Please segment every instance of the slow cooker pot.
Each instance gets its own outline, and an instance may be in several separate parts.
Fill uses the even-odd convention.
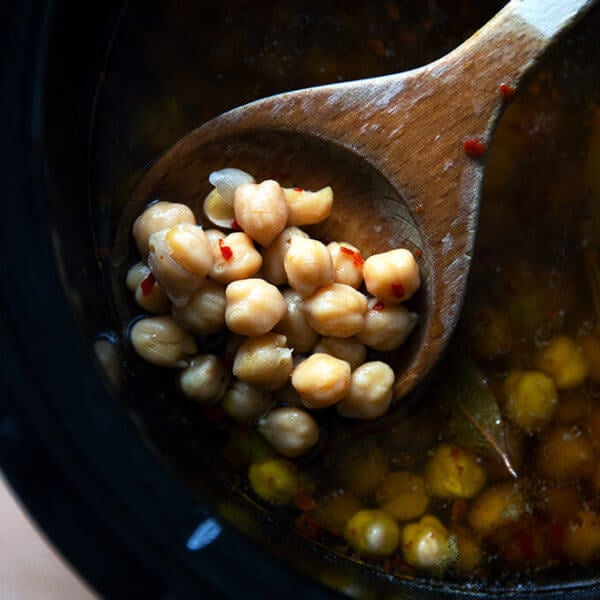
[[[160,380],[121,353],[126,327],[114,305],[111,255],[115,226],[135,169],[164,149],[194,123],[179,115],[166,94],[157,104],[142,94],[158,83],[155,73],[142,71],[155,49],[143,33],[161,34],[159,2],[110,1],[90,4],[30,0],[8,3],[3,18],[1,69],[4,144],[2,162],[3,214],[2,221],[2,401],[0,405],[0,453],[3,470],[33,516],[72,564],[102,595],[111,598],[263,597],[332,598],[345,596],[414,598],[541,597],[591,598],[599,594],[596,579],[585,572],[568,583],[536,579],[508,584],[452,584],[432,579],[398,580],[337,556],[296,533],[249,498],[211,448],[210,431],[201,437],[202,425],[172,405],[160,390]],[[503,3],[495,2],[469,16],[461,11],[462,26],[443,42],[432,34],[434,48],[426,47],[424,39],[411,40],[416,50],[407,56],[405,68],[440,55],[475,29]],[[213,115],[203,108],[202,93],[218,93],[218,81],[235,86],[232,73],[215,74],[214,89],[171,90],[173,96],[197,97],[198,107],[189,111],[196,123]],[[266,71],[256,90],[240,94],[239,103],[276,90],[283,80]],[[135,136],[128,115],[142,106],[157,135]],[[187,59],[207,71],[226,67],[227,59],[193,55],[197,48],[190,46]],[[252,3],[242,3],[249,37],[253,35]],[[186,39],[157,35],[154,44],[191,43]],[[208,3],[198,11],[209,21],[221,15]],[[160,74],[166,76],[190,65],[164,63]],[[298,76],[297,85],[317,83]]]

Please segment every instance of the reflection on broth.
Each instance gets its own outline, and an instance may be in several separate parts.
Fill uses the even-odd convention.
[[[303,459],[280,457],[253,426],[232,418],[221,405],[200,408],[177,392],[169,375],[158,379],[188,421],[218,449],[243,491],[296,531],[334,552],[399,577],[428,576],[470,581],[543,569],[558,573],[577,564],[593,572],[600,558],[600,84],[599,10],[594,10],[512,99],[497,131],[488,158],[477,246],[463,317],[443,364],[413,412],[369,425],[344,421],[325,408],[319,418],[322,441]],[[128,173],[183,134],[194,119],[202,121],[234,105],[273,91],[403,69],[402,49],[415,58],[430,38],[443,52],[460,40],[452,20],[436,2],[430,3],[431,17],[420,13],[422,3],[397,1],[384,4],[352,2],[352,10],[329,3],[318,13],[295,5],[256,13],[266,28],[263,37],[244,29],[234,16],[214,7],[210,23],[227,23],[253,49],[240,65],[227,54],[227,43],[211,38],[210,61],[199,70],[206,89],[181,91],[191,72],[185,67],[167,83],[174,91],[173,105],[158,94],[131,122],[133,145],[149,139],[159,114],[168,120],[157,131],[166,135],[153,147],[151,142]],[[141,312],[123,283],[128,266],[139,260],[129,234],[134,214],[122,218],[115,257],[115,296],[120,319],[126,323]],[[305,45],[296,38],[303,32],[298,15],[303,13],[316,30]],[[167,58],[154,48],[146,57],[158,70]],[[464,30],[474,29],[490,15],[483,15]],[[210,80],[213,68],[225,81]],[[284,34],[286,19],[297,27]],[[336,44],[323,33],[337,31]],[[355,29],[356,23],[369,23],[366,31]],[[144,377],[149,372],[129,358]],[[201,110],[191,111],[192,102],[201,103]],[[423,49],[423,62],[434,57]],[[187,29],[183,19],[172,27]],[[211,339],[209,349],[223,343]],[[115,203],[115,218],[123,208]]]

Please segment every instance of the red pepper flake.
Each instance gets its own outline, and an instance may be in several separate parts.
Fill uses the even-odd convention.
[[[452,506],[451,513],[451,520],[454,522],[460,521],[464,517],[468,511],[468,505],[466,500],[462,498],[455,500]]]
[[[340,246],[340,251],[344,254],[352,258],[354,266],[360,267],[364,264],[364,260],[360,252],[356,251],[344,246]]]
[[[231,248],[231,247],[224,245],[224,243],[223,239],[219,239],[218,244],[222,255],[225,260],[228,261],[233,257],[233,252]]]
[[[422,214],[424,209],[423,204],[419,203],[415,208],[416,213],[418,214]]]
[[[499,86],[500,95],[501,94],[504,101],[509,102],[513,99],[516,91],[514,87],[508,84],[504,83]]]
[[[520,536],[517,541],[516,544],[520,551],[524,559],[529,561],[534,559],[537,557],[537,553],[534,542],[534,539],[532,535],[527,533]]]
[[[308,513],[304,512],[296,519],[295,523],[297,528],[311,537],[317,536],[321,530],[321,525],[312,517]]]
[[[303,188],[299,187],[294,187],[293,190],[298,193],[302,193],[304,191]]]
[[[415,249],[413,253],[416,258],[420,258],[422,256],[422,252],[419,248]]]
[[[405,287],[400,283],[392,283],[391,285],[392,295],[396,298],[400,299],[404,297],[406,293]]]
[[[151,294],[154,288],[156,280],[154,276],[151,272],[140,284],[141,291],[144,298]]]
[[[231,224],[231,229],[238,231],[241,231],[242,229],[236,219],[233,219],[232,223]]]
[[[382,311],[385,309],[385,305],[383,302],[379,301],[373,305],[372,310],[377,311]]]
[[[307,512],[313,510],[316,506],[314,499],[307,493],[303,491],[299,491],[296,495],[294,500],[295,506],[303,512]]]
[[[463,145],[465,153],[472,158],[480,158],[485,154],[486,148],[485,144],[479,140],[475,138],[471,138],[464,141]]]

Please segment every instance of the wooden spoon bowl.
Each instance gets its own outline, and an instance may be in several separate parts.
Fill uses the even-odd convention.
[[[401,245],[418,252],[424,286],[415,300],[421,319],[418,329],[396,362],[395,399],[405,396],[425,377],[444,349],[460,315],[474,245],[485,153],[475,157],[465,151],[465,142],[476,139],[475,148],[487,148],[506,100],[501,85],[514,89],[555,38],[594,4],[594,0],[513,0],[484,27],[454,51],[434,63],[406,73],[291,92],[267,98],[236,109],[215,118],[184,137],[152,166],[136,187],[131,209],[137,212],[153,198],[187,203],[199,214],[202,201],[209,190],[208,173],[232,165],[252,173],[258,180],[269,178],[313,190],[331,184],[336,197],[335,208],[329,219],[311,233],[316,237],[344,240],[357,245],[366,255]]]

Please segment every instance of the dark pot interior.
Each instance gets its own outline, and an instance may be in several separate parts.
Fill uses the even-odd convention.
[[[154,598],[280,596],[327,598],[344,593],[360,597],[594,597],[598,584],[592,570],[466,584],[429,578],[397,579],[319,547],[287,526],[284,514],[269,511],[248,494],[247,485],[216,450],[219,435],[190,406],[172,400],[161,376],[135,359],[126,343],[127,323],[134,310],[124,301],[119,279],[126,265],[114,259],[114,236],[137,171],[197,124],[237,104],[280,91],[330,81],[337,76],[324,60],[322,70],[310,69],[305,60],[316,38],[334,36],[333,53],[357,46],[356,60],[346,62],[340,76],[350,79],[410,68],[444,54],[489,18],[503,3],[432,3],[431,25],[423,2],[405,2],[417,25],[411,36],[396,41],[397,52],[384,56],[358,47],[366,38],[349,17],[358,3],[323,2],[319,8],[296,1],[283,8],[250,1],[224,3],[108,1],[90,6],[67,2],[24,2],[9,9],[6,29],[10,45],[2,57],[3,89],[15,92],[2,98],[8,136],[3,147],[5,217],[0,225],[8,256],[2,267],[4,388],[0,417],[0,455],[5,473],[51,538],[90,582],[105,596]],[[600,26],[599,10],[567,40],[567,58],[600,55],[591,33]],[[600,72],[586,63],[565,69],[580,94],[600,91]],[[99,342],[112,352],[119,370],[105,373],[95,355]],[[293,38],[287,62],[277,62],[277,31]],[[368,11],[375,11],[379,3],[367,1]],[[262,55],[249,52],[260,45]]]

